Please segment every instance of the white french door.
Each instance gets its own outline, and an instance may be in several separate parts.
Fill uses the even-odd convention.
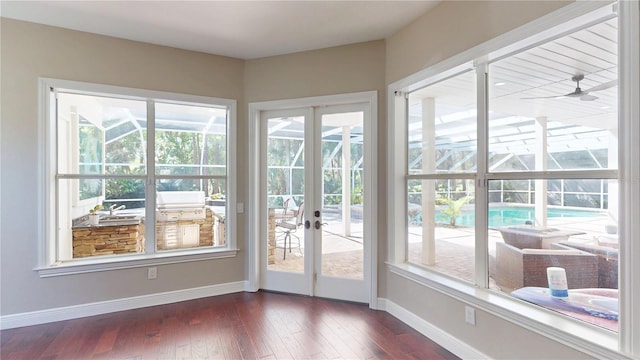
[[[370,205],[373,175],[370,170],[373,154],[369,141],[371,120],[371,103],[353,103],[339,105],[280,110],[261,111],[259,120],[260,134],[260,230],[260,287],[264,289],[368,303],[371,299],[372,231],[372,209]]]

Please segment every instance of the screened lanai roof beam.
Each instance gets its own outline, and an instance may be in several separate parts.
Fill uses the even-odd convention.
[[[476,152],[469,152],[469,154],[468,154],[452,166],[450,168],[448,171],[451,171],[452,169],[456,169],[467,161],[476,154],[474,153]]]
[[[531,170],[526,164],[526,163],[522,161],[522,160],[518,155],[514,155],[517,160],[521,163],[525,170]]]
[[[440,165],[446,160],[451,157],[454,153],[454,151],[450,149],[444,154],[446,155],[443,156],[436,162],[435,167],[436,168]]]
[[[358,161],[352,166],[352,170],[356,170],[362,165],[363,161],[363,157],[360,157]]]
[[[603,167],[599,161],[597,159],[590,149],[588,149],[586,150],[589,155],[594,161],[598,167],[598,168],[602,169]]]
[[[409,165],[409,169],[411,169],[420,162],[422,158],[422,154],[419,154]]]
[[[342,142],[339,142],[332,152],[323,165],[323,168],[327,168],[330,166],[328,166],[332,159],[336,156],[338,151],[342,148]]]
[[[138,129],[133,129],[125,133],[118,135],[118,136],[111,139],[105,140],[105,143],[108,144],[121,139],[133,133],[138,131]]]
[[[269,128],[268,133],[269,135],[281,129],[288,127],[291,123],[290,121],[281,121],[280,123],[274,126]]]
[[[125,124],[130,123],[134,126],[136,130],[132,130],[119,135],[114,138],[108,139],[105,138],[105,143],[107,144],[120,139],[127,136],[135,131],[141,132],[143,130],[139,123],[135,117],[128,108],[125,112],[126,113],[126,117],[121,118],[121,120],[115,124],[105,128],[105,133],[116,128]],[[141,137],[142,140],[142,134]]]
[[[559,169],[563,169],[563,168],[560,164],[555,158],[552,153],[548,152],[548,154],[547,154],[549,157]]]
[[[112,125],[103,128],[106,130],[114,129],[115,128],[119,126],[128,122],[130,122],[130,120],[125,118],[122,118],[120,121]]]
[[[292,158],[292,163],[288,166],[292,167],[295,166],[295,165],[297,161],[300,157],[303,151],[304,147],[304,141],[302,141],[293,159]]]
[[[342,127],[335,127],[335,128],[328,130],[322,133],[322,138],[328,137],[332,135],[342,134]]]
[[[510,159],[515,156],[513,153],[507,153],[505,157],[500,160],[492,166],[491,166],[489,170],[492,171],[499,167],[505,163]],[[491,156],[501,155],[503,154],[494,154]]]
[[[202,143],[203,141],[200,157],[200,175],[203,175],[204,173],[205,155],[207,154],[206,150],[207,146],[207,133],[212,126],[214,121],[215,121],[216,116],[211,116],[202,131]]]

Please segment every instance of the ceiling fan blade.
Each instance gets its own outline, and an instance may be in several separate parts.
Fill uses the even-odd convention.
[[[537,97],[520,98],[520,99],[524,99],[528,100],[533,99],[545,99],[558,98],[562,98],[568,95],[555,95],[555,96]]]
[[[592,101],[598,99],[598,97],[588,94],[591,92],[599,91],[607,89],[617,85],[617,79],[606,82],[595,86],[589,89],[582,91],[579,86],[579,82],[583,79],[583,76],[575,76],[571,79],[577,82],[577,86],[574,92],[563,95],[549,96],[541,97],[537,97],[519,98],[522,99],[549,99],[554,98],[558,99],[568,97],[572,97],[574,98],[579,97],[583,101]]]
[[[591,92],[604,90],[612,87],[617,85],[617,80],[618,79],[614,80],[597,85],[585,91],[586,92]]]

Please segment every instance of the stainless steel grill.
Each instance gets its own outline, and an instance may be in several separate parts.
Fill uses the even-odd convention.
[[[205,195],[203,191],[165,191],[157,193],[157,199],[156,208],[157,206],[156,220],[161,222],[187,220],[196,220],[205,218]]]
[[[158,192],[156,206],[157,207],[156,218],[159,224],[159,237],[158,242],[159,248],[168,249],[182,248],[199,246],[200,234],[200,225],[188,221],[205,219],[206,215],[205,204],[205,195],[203,191],[165,191],[163,192]]]

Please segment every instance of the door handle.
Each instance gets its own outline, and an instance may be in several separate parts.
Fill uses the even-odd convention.
[[[309,229],[311,226],[311,224],[309,220],[306,220],[304,224],[305,228],[305,229]]]
[[[326,223],[322,223],[318,220],[316,220],[314,225],[315,229],[320,229],[321,227],[322,226],[328,224]]]

